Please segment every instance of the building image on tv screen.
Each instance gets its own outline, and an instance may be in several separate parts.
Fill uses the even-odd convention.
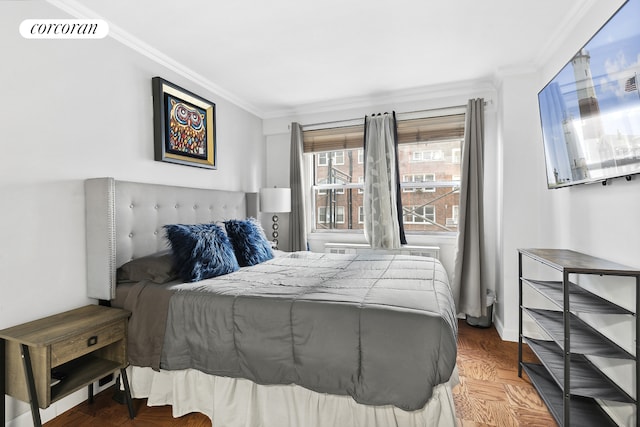
[[[640,16],[640,0],[628,0],[616,13],[545,87],[538,95],[547,170],[548,187],[553,188],[608,179],[640,173],[640,55],[640,26],[637,21]]]

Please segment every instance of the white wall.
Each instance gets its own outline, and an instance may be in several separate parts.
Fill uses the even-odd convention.
[[[86,297],[84,194],[83,181],[89,177],[112,176],[117,179],[234,190],[257,191],[264,182],[262,120],[109,38],[98,40],[26,40],[19,35],[18,26],[24,18],[66,18],[64,14],[44,2],[0,2],[0,40],[3,59],[0,74],[2,85],[0,154],[0,273],[0,329],[93,302]],[[156,74],[216,103],[218,169],[214,171],[153,161],[153,150],[151,78]],[[82,392],[62,401],[45,411],[45,420],[83,399]],[[29,410],[28,406],[6,397],[8,421]],[[32,425],[28,412],[14,420],[10,425]]]
[[[502,82],[499,89],[500,108],[499,119],[501,183],[498,200],[501,223],[500,228],[501,238],[498,259],[499,278],[496,291],[497,301],[495,306],[496,326],[502,337],[517,341],[518,325],[518,277],[517,248],[539,247],[541,232],[541,220],[544,216],[544,210],[540,200],[541,194],[546,188],[543,149],[542,143],[537,136],[540,132],[537,105],[537,92],[535,88],[538,77],[536,73],[520,73],[502,76]]]
[[[282,134],[266,136],[265,151],[266,187],[280,187],[285,188],[290,187],[289,170],[290,135],[286,133]],[[278,248],[285,251],[289,250],[289,213],[278,213]],[[261,213],[261,222],[268,238],[272,241],[273,223],[272,218],[273,214],[269,213]]]

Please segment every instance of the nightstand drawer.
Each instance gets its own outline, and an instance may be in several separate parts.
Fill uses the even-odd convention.
[[[120,320],[120,321],[108,324],[96,329],[78,335],[61,342],[57,343],[51,345],[51,368],[55,367],[101,348],[125,338],[126,334],[126,320]]]

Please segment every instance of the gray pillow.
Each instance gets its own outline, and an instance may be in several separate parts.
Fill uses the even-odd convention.
[[[148,280],[158,284],[166,283],[175,279],[178,277],[173,268],[173,260],[171,250],[165,250],[147,256],[134,259],[121,266],[117,271],[117,282],[136,282]]]

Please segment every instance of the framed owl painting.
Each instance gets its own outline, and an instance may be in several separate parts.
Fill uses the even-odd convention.
[[[215,104],[159,77],[154,77],[152,81],[154,114],[154,128],[155,160],[211,169],[217,169],[216,156]]]

